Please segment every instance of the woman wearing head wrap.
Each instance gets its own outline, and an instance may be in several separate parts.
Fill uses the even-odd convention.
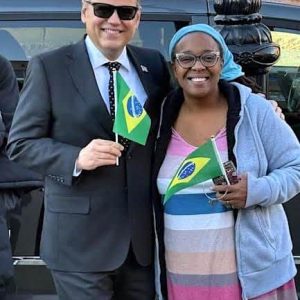
[[[296,270],[291,251],[292,245],[287,222],[282,204],[300,192],[300,147],[296,137],[288,125],[276,115],[269,102],[263,101],[261,96],[252,93],[251,89],[241,84],[228,82],[243,75],[239,66],[233,62],[232,56],[220,34],[208,25],[197,24],[183,28],[176,33],[171,41],[169,53],[172,59],[174,74],[180,87],[170,94],[164,102],[158,140],[156,150],[155,173],[158,191],[155,203],[157,235],[159,243],[160,271],[161,280],[158,285],[165,299],[174,300],[205,300],[276,299],[297,300],[294,281]],[[231,160],[236,166],[239,179],[232,184],[214,185],[211,177],[207,180],[187,185],[177,190],[167,199],[163,197],[170,190],[169,185],[177,174],[176,180],[188,180],[195,169],[200,173],[196,163],[190,160],[186,168],[179,173],[181,163],[200,146],[205,144],[213,135],[220,162]]]

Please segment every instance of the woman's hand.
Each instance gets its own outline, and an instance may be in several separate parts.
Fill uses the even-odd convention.
[[[246,204],[247,194],[247,175],[243,175],[239,177],[239,179],[238,183],[231,185],[215,185],[213,189],[216,193],[216,197],[225,205],[235,209],[239,209],[244,208]]]

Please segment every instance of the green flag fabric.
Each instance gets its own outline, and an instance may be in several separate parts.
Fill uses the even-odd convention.
[[[144,145],[146,144],[147,139],[151,125],[151,120],[147,113],[136,97],[130,89],[125,81],[118,71],[116,74],[116,81],[117,107],[114,125],[113,132],[122,136],[137,143]]]
[[[181,164],[178,169],[175,175],[172,179],[166,191],[164,198],[164,205],[170,197],[178,191],[213,178],[219,176],[223,175],[222,169],[219,162],[218,156],[215,149],[214,142],[210,139],[209,141],[199,147],[187,156]]]

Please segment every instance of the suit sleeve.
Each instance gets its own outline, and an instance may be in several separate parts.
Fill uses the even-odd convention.
[[[75,163],[81,148],[61,142],[51,137],[51,123],[53,118],[51,108],[51,87],[48,81],[46,70],[40,57],[35,57],[30,62],[28,66],[25,82],[20,96],[20,100],[16,110],[9,136],[8,146],[7,148],[10,158],[43,175],[51,178],[63,184],[72,185],[72,176]]]
[[[0,148],[1,148],[4,142],[5,132],[5,128],[2,117],[1,110],[0,112]]]

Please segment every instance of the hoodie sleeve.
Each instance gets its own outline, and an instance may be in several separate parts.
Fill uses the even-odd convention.
[[[283,203],[290,199],[300,192],[300,145],[298,140],[293,131],[287,123],[279,118],[269,105],[265,106],[264,115],[260,123],[257,128],[258,133],[257,140],[259,140],[264,150],[259,153],[260,164],[266,159],[266,173],[256,177],[253,173],[248,173],[248,191],[246,207],[255,205],[266,206]]]

